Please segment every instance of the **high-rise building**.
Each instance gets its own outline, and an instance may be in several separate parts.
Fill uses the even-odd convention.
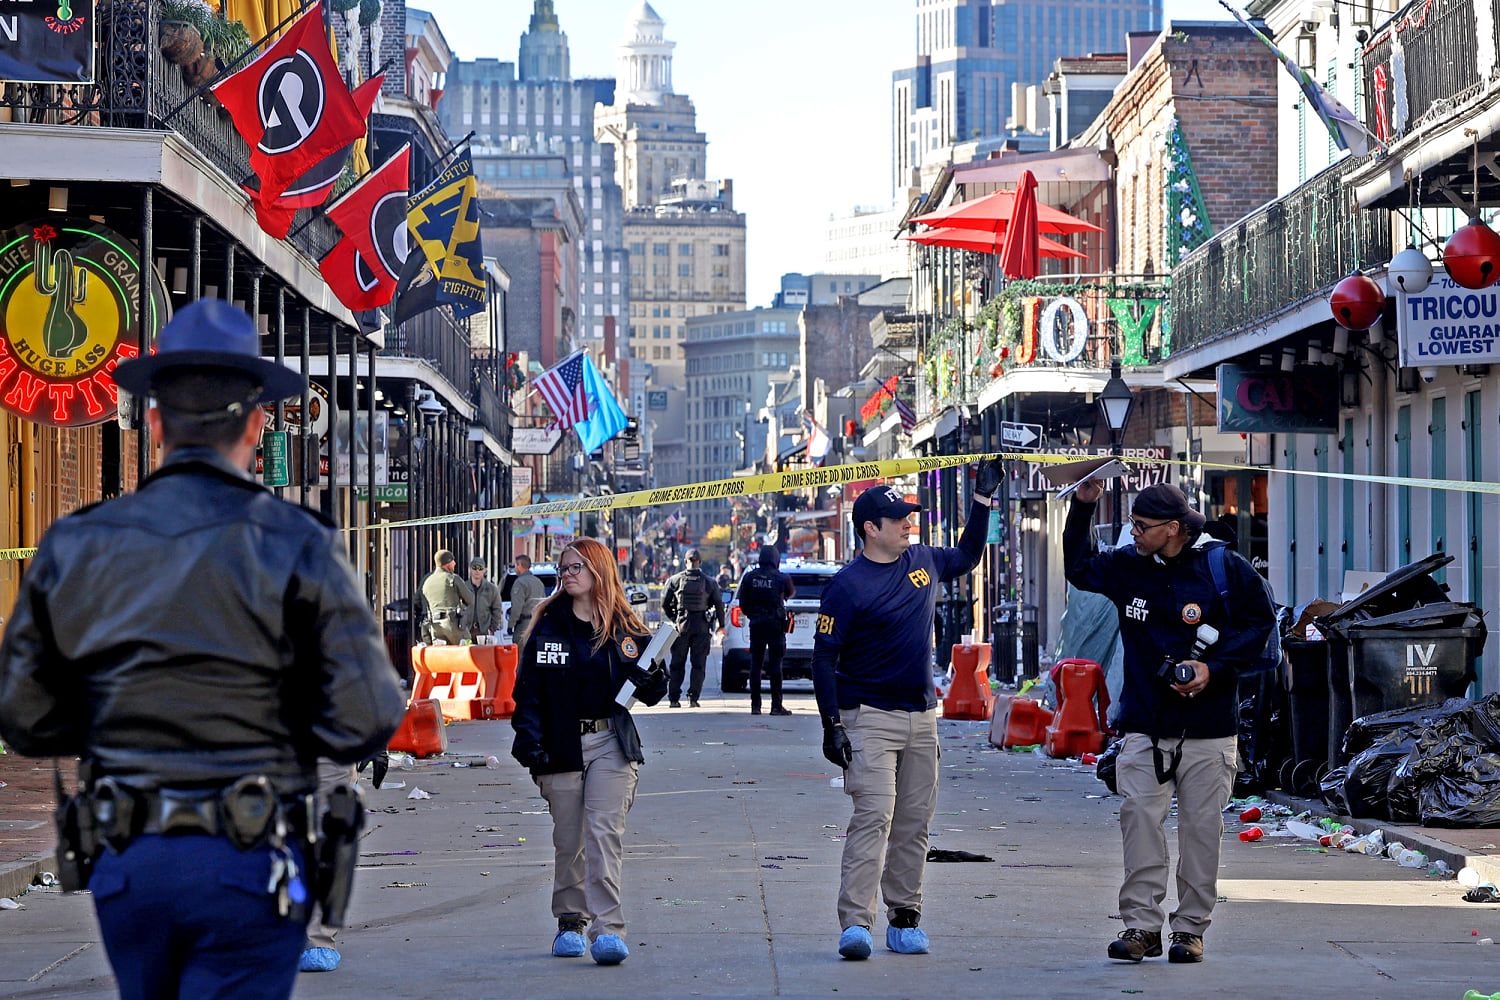
[[[696,111],[690,97],[672,92],[672,53],[675,43],[665,38],[664,19],[644,0],[640,1],[626,20],[624,37],[617,43],[616,82],[613,104],[595,109],[596,137],[614,147],[616,180],[623,193],[625,243],[630,253],[630,317],[626,341],[635,364],[631,366],[632,397],[682,383],[688,318],[745,308],[745,216],[733,209],[732,181],[706,179],[706,136],[696,128]]]
[[[565,171],[561,183],[572,185],[582,212],[582,231],[569,251],[577,253],[578,311],[572,330],[575,342],[566,346],[603,350],[607,317],[614,317],[617,327],[625,326],[629,312],[629,282],[623,230],[623,200],[615,179],[614,147],[595,141],[595,106],[613,102],[614,80],[571,79],[567,37],[560,27],[553,0],[534,0],[534,12],[520,40],[518,64],[493,58],[454,61],[449,68],[446,93],[439,107],[446,133],[456,140],[474,131],[471,147],[476,174],[482,183],[500,193],[527,197],[556,187],[558,166]],[[559,218],[567,215],[567,207],[559,205]]]
[[[916,55],[912,63],[893,72],[893,190],[899,202],[926,160],[945,155],[949,146],[974,138],[1001,134],[1008,115],[1012,84],[1037,85],[1049,76],[1058,57],[1122,51],[1128,31],[1158,31],[1162,23],[1162,0],[916,0]]]

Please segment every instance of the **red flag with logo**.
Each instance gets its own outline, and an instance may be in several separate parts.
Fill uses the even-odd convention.
[[[260,180],[253,174],[240,184],[249,196],[260,226],[265,232],[277,239],[286,239],[298,209],[318,207],[326,201],[349,159],[351,146],[346,146],[329,154],[290,184],[281,196],[268,203],[260,198]],[[352,95],[362,118],[367,120],[384,80],[384,73],[369,79],[354,90]]]
[[[319,271],[339,301],[352,311],[357,312],[374,309],[389,303],[394,295],[397,280],[384,278],[378,267],[371,267],[355,248],[350,237],[340,239],[319,264]]]
[[[340,74],[324,32],[321,2],[315,2],[273,45],[241,70],[211,88],[231,116],[236,128],[250,147],[250,165],[260,180],[260,199],[273,203],[299,177],[331,153],[351,143],[365,133],[365,121]]]
[[[352,187],[326,210],[326,215],[339,226],[365,263],[394,288],[401,274],[408,252],[406,200],[409,192],[409,143]]]

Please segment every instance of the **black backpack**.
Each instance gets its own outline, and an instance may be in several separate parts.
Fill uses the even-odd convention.
[[[710,606],[709,591],[710,581],[700,572],[695,575],[690,572],[686,577],[680,591],[680,606],[682,611],[689,613],[706,612]]]
[[[1240,671],[1241,676],[1272,670],[1280,671],[1283,656],[1278,623],[1273,623],[1268,639],[1260,655],[1245,669]],[[1226,609],[1232,609],[1226,566],[1228,545],[1215,545],[1207,549],[1208,564],[1214,584]],[[1257,574],[1260,583],[1263,587],[1274,613],[1277,607],[1273,592],[1269,582]]]

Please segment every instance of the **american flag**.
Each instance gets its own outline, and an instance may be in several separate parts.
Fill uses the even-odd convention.
[[[589,418],[589,402],[584,381],[584,353],[580,350],[533,380],[533,387],[540,392],[555,416],[553,426],[566,430],[576,423]]]
[[[916,416],[910,405],[897,396],[893,395],[894,405],[900,416],[903,431],[909,435],[918,422]]]
[[[669,516],[662,522],[662,531],[669,532],[676,528],[682,519],[682,512],[680,509]]]

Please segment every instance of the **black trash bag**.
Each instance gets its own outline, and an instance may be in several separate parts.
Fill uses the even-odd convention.
[[[1485,752],[1468,755],[1455,769],[1444,769],[1421,780],[1418,794],[1419,814],[1423,826],[1440,827],[1483,827],[1500,826],[1500,753]],[[1462,756],[1464,746],[1473,747],[1473,736],[1456,736],[1444,746],[1449,752]]]
[[[1346,766],[1330,770],[1320,780],[1320,796],[1325,805],[1337,816],[1346,816],[1350,814],[1349,805],[1345,798],[1344,783],[1347,771]]]
[[[1392,823],[1419,824],[1419,812],[1418,795],[1420,786],[1410,769],[1421,761],[1421,751],[1415,748],[1390,772],[1386,792],[1387,819]]]
[[[1349,811],[1343,814],[1354,817],[1376,817],[1384,819],[1388,814],[1388,791],[1392,774],[1417,746],[1421,730],[1413,725],[1388,732],[1379,741],[1355,755],[1344,769],[1343,792]]]
[[[1273,671],[1264,671],[1239,678],[1239,721],[1237,745],[1239,764],[1234,786],[1235,797],[1246,797],[1277,786],[1283,763],[1291,756],[1291,733],[1288,697],[1280,675]]]
[[[1353,720],[1346,731],[1343,740],[1343,751],[1350,759],[1372,746],[1393,731],[1408,728],[1424,730],[1438,720],[1469,709],[1474,704],[1463,698],[1452,698],[1440,703],[1433,703],[1368,714]]]
[[[1480,702],[1469,702],[1462,699],[1452,699],[1444,705],[1445,710],[1453,702],[1463,702],[1453,712],[1447,712],[1432,721],[1422,735],[1423,755],[1430,754],[1433,749],[1453,736],[1461,734],[1470,735],[1484,751],[1500,751],[1500,720],[1495,714],[1497,703],[1493,694]]]

